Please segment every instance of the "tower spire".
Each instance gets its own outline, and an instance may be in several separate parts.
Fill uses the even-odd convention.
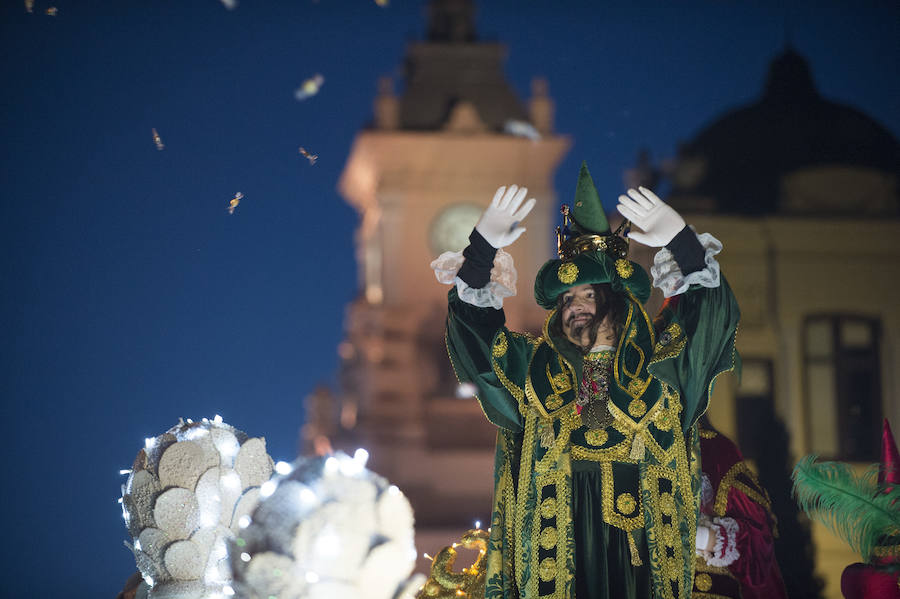
[[[473,0],[431,0],[429,7],[429,15],[427,41],[432,42],[469,43],[477,41],[477,35],[475,27],[475,9]]]

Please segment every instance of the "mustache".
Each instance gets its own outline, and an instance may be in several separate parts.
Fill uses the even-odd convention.
[[[565,324],[568,326],[570,326],[576,318],[588,317],[586,324],[589,324],[596,320],[596,315],[589,314],[585,313],[575,314],[570,315]]]

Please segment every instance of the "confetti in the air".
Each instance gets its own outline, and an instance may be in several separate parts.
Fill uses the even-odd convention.
[[[299,152],[302,156],[308,159],[311,165],[315,164],[318,158],[318,154],[312,154],[302,147],[300,147]]]
[[[59,10],[55,7],[50,7],[46,9],[45,13],[50,16],[56,16],[58,11]]]
[[[504,125],[504,132],[511,135],[530,139],[533,141],[539,141],[541,137],[540,133],[536,130],[534,126],[527,122],[514,120],[507,120]]]
[[[242,200],[244,196],[241,192],[237,192],[233,198],[229,201],[229,205],[227,209],[229,214],[233,214],[235,209],[239,205],[241,198]]]
[[[312,77],[304,81],[301,85],[295,92],[295,98],[301,101],[309,98],[317,94],[324,82],[324,78],[321,74],[317,74]]]
[[[157,149],[158,150],[162,151],[165,147],[156,129],[154,127],[152,130],[152,136]]]
[[[224,7],[228,10],[232,10],[236,9],[238,5],[238,1],[236,0],[221,0],[222,3]]]

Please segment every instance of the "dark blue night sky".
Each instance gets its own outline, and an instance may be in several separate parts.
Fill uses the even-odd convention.
[[[0,9],[2,83],[2,390],[6,454],[2,471],[2,597],[114,597],[134,567],[117,501],[122,476],[146,437],[159,434],[183,417],[221,416],[250,435],[265,435],[274,458],[291,460],[296,453],[305,395],[334,376],[345,304],[357,294],[353,236],[357,217],[334,190],[355,133],[369,121],[378,75],[400,74],[406,40],[423,36],[425,2],[395,0],[383,9],[370,0],[245,0],[232,12],[216,0],[58,1],[56,18],[43,14],[50,3],[36,0],[34,14],[26,14],[22,2],[7,0]],[[810,60],[819,91],[832,100],[855,106],[900,135],[900,9],[891,1],[799,0],[785,10],[775,1],[586,2],[490,0],[479,3],[479,33],[509,44],[507,75],[524,100],[532,75],[546,75],[557,106],[557,131],[573,136],[575,145],[558,172],[557,192],[568,199],[580,161],[586,158],[603,196],[611,203],[621,190],[621,176],[643,146],[659,161],[721,112],[758,98],[769,61],[785,48],[785,21],[794,47]],[[304,102],[295,101],[292,91],[316,72],[326,77],[320,94]],[[296,153],[300,145],[320,155],[314,167]],[[232,216],[225,209],[238,190],[245,198]],[[150,129],[157,128],[167,149],[156,151]]]

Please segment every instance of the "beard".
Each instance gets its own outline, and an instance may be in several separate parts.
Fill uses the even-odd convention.
[[[590,319],[575,322],[575,315],[571,316],[566,324],[569,329],[570,340],[585,353],[589,352],[592,348],[603,319],[594,314]],[[587,339],[586,344],[582,342],[587,332]]]

